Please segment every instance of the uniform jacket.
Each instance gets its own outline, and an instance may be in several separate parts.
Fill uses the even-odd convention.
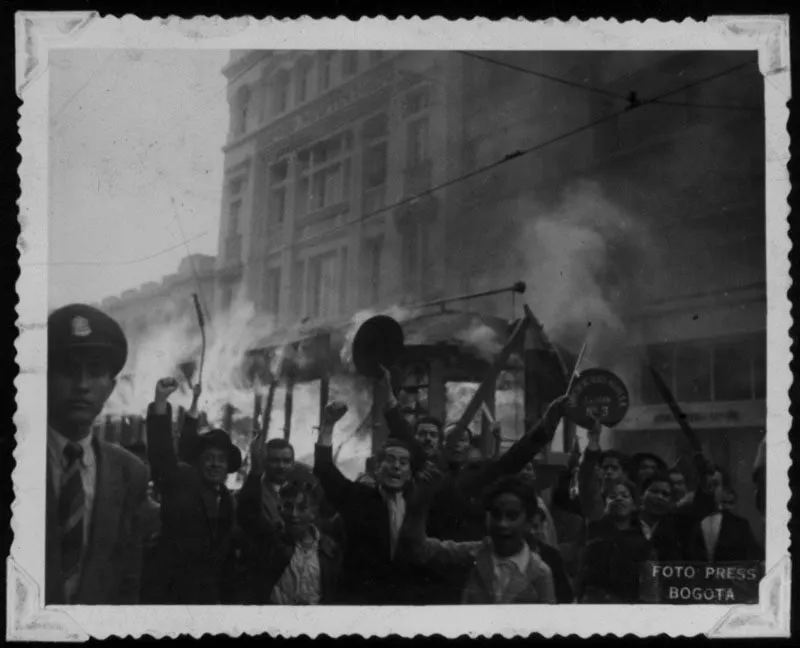
[[[147,486],[147,472],[145,466],[134,455],[118,446],[95,439],[93,443],[97,466],[95,493],[87,551],[83,561],[81,579],[77,595],[72,604],[89,605],[129,605],[138,603],[142,564],[141,515],[145,501]],[[64,604],[64,586],[61,574],[58,505],[49,469],[47,473],[45,598],[47,604]]]
[[[260,480],[248,479],[239,494],[237,514],[241,528],[246,535],[253,550],[248,555],[245,603],[263,605],[271,604],[270,598],[272,591],[291,561],[295,549],[292,541],[283,535],[281,526],[265,512],[264,507]],[[342,545],[325,532],[321,532],[318,545],[318,552],[321,576],[321,604],[331,604],[336,602],[343,555]]]
[[[148,454],[153,473],[159,480],[158,487],[161,494],[161,533],[155,555],[158,582],[154,585],[156,602],[163,604],[211,604],[224,603],[230,600],[234,570],[233,559],[233,545],[235,526],[235,501],[225,485],[220,487],[219,516],[215,515],[216,504],[214,493],[206,486],[195,468],[178,460],[172,435],[171,411],[164,415],[156,415],[151,408],[147,418]]]

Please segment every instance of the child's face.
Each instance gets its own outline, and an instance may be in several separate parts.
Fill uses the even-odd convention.
[[[294,538],[302,538],[309,530],[315,519],[316,509],[310,497],[304,493],[299,493],[281,498],[281,514],[288,532]]]
[[[492,503],[488,512],[488,530],[496,553],[501,556],[510,556],[519,552],[522,548],[526,534],[531,530],[531,520],[526,514],[523,502],[515,495],[511,493],[501,493]]]
[[[635,503],[632,494],[626,485],[622,484],[615,484],[609,491],[606,497],[606,509],[609,515],[615,518],[628,518],[633,514],[635,507]]]

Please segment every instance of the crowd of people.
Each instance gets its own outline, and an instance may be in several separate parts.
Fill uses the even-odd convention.
[[[427,416],[407,417],[392,392],[389,371],[383,371],[389,398],[384,411],[389,434],[368,472],[351,481],[336,466],[332,449],[333,430],[347,411],[347,404],[333,401],[326,406],[317,435],[313,468],[297,462],[291,443],[256,430],[249,452],[249,471],[238,493],[226,488],[228,476],[242,468],[242,453],[225,430],[198,431],[198,385],[176,443],[170,397],[180,386],[172,377],[158,381],[146,421],[147,445],[128,451],[91,437],[91,425],[111,392],[128,350],[118,324],[99,311],[78,304],[54,312],[49,319],[48,410],[47,600],[52,603],[105,604],[369,605],[643,603],[642,566],[650,561],[712,564],[763,560],[764,553],[746,520],[732,511],[736,496],[727,472],[699,452],[693,457],[694,475],[685,475],[648,451],[632,457],[601,447],[602,425],[594,426],[583,454],[575,450],[568,465],[547,489],[540,488],[538,455],[549,446],[566,409],[566,396],[551,401],[542,418],[503,454],[485,459],[467,429]],[[755,465],[753,494],[763,514],[765,469],[762,448]]]

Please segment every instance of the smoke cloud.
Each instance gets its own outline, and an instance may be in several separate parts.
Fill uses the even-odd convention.
[[[613,369],[616,350],[637,333],[628,324],[630,315],[640,304],[643,293],[650,284],[655,263],[650,236],[643,222],[611,201],[597,184],[584,182],[567,190],[555,209],[546,210],[535,204],[520,205],[518,252],[523,261],[528,289],[525,299],[540,320],[551,339],[576,354],[583,343],[589,343],[582,367],[602,365]]]

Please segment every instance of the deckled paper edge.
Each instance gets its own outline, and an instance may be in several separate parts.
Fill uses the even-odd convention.
[[[190,20],[171,18],[142,21],[134,16],[99,18],[94,13],[78,12],[70,14],[17,14],[19,93],[26,99],[20,123],[23,136],[20,171],[23,188],[21,204],[23,257],[46,258],[46,143],[31,141],[47,132],[47,90],[34,94],[47,70],[47,54],[52,47],[180,47],[187,50],[210,44],[223,49],[251,49],[269,47],[425,49],[531,49],[564,49],[563,29],[580,27],[582,49],[655,49],[714,49],[760,49],[760,67],[766,79],[767,141],[768,286],[770,330],[769,375],[779,377],[769,389],[768,426],[768,462],[779,467],[787,464],[788,436],[776,438],[775,426],[788,431],[789,339],[785,334],[784,347],[776,343],[788,330],[790,321],[787,298],[789,240],[787,234],[788,161],[787,110],[783,102],[789,98],[788,17],[728,17],[711,19],[705,24],[694,21],[659,23],[653,19],[641,22],[551,20],[534,23],[536,39],[531,38],[532,24],[521,20],[405,20],[365,19],[347,24],[347,33],[330,29],[346,19],[288,21],[208,18]],[[721,618],[710,632],[721,632],[734,611],[755,608],[636,606],[637,615],[631,615],[631,606],[580,606],[582,619],[602,611],[603,627],[576,628],[571,606],[525,609],[529,627],[520,627],[520,607],[495,606],[481,609],[490,622],[472,630],[463,608],[294,608],[269,612],[273,620],[265,626],[256,608],[69,608],[71,616],[64,615],[64,608],[42,608],[28,617],[35,619],[52,611],[64,622],[64,637],[70,637],[77,618],[92,637],[118,636],[135,618],[133,635],[176,636],[180,634],[224,633],[232,634],[269,632],[280,636],[358,634],[365,636],[440,634],[447,636],[515,635],[537,632],[543,635],[610,633],[621,627],[632,633],[628,622],[647,616],[639,636],[664,633],[675,636],[704,632],[691,613],[700,610],[709,618]],[[46,271],[23,267],[18,288],[21,335],[16,345],[21,371],[15,383],[21,396],[35,394],[26,378],[43,381],[44,320],[47,290]],[[785,471],[770,471],[768,537],[786,546],[768,554],[768,564],[788,549],[787,510],[775,498],[789,490]],[[13,610],[31,612],[30,601],[42,599],[35,577],[16,577],[14,590],[9,589],[9,605],[28,602]],[[44,429],[43,425],[31,425],[20,408],[14,418],[19,432],[15,456],[18,468],[37,438],[26,435],[26,428]],[[19,524],[21,510],[34,508],[12,505],[15,542],[9,563],[18,575],[27,573],[13,557],[23,558],[18,538],[29,529]],[[22,474],[14,470],[15,494],[44,498],[43,488]],[[443,618],[454,618],[454,632],[443,631],[439,625]],[[554,624],[552,619],[563,616],[562,610],[573,616],[573,623]],[[43,179],[45,192],[32,199],[32,191]],[[744,624],[745,631],[762,632],[763,624]],[[31,222],[26,216],[41,213],[44,223]],[[499,27],[517,38],[495,36]],[[159,619],[168,621],[169,629],[157,628]],[[784,573],[775,566],[769,575],[779,574]],[[44,420],[41,412],[36,412],[36,422]],[[669,619],[684,620],[684,628]],[[782,237],[775,241],[776,227]],[[776,591],[787,592],[784,584]]]

